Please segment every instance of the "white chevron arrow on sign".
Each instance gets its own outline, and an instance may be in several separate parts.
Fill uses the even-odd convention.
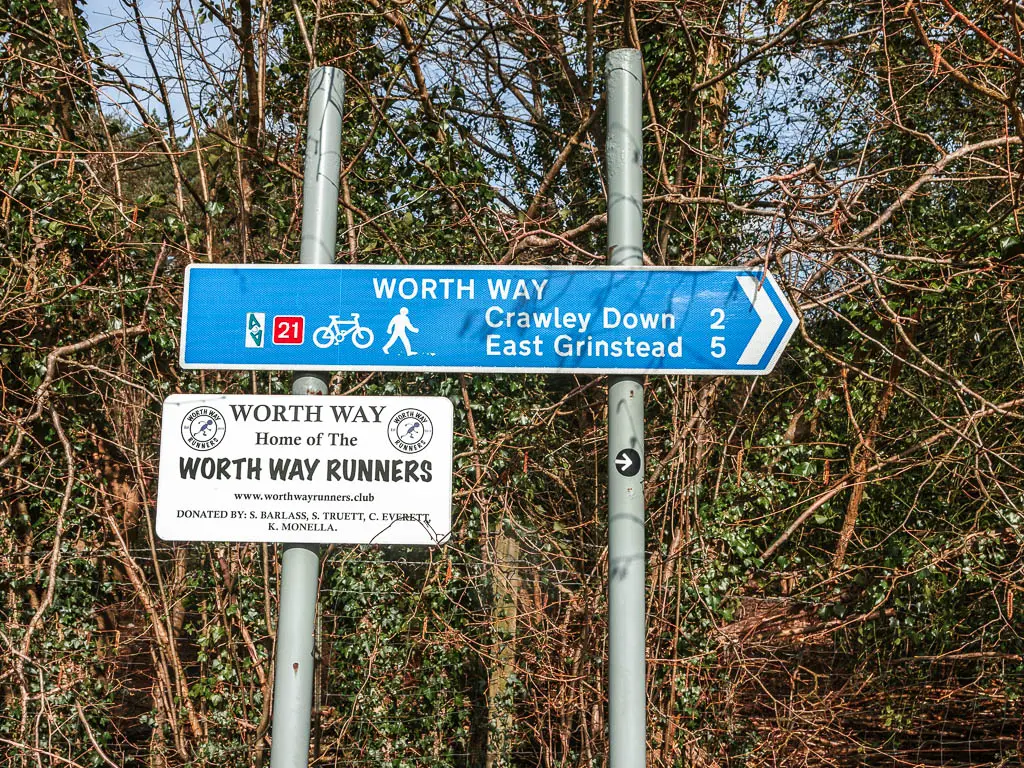
[[[759,324],[750,340],[744,349],[738,361],[738,365],[758,365],[783,322],[783,318],[765,290],[760,290],[759,281],[751,276],[737,276],[737,280],[760,319]]]

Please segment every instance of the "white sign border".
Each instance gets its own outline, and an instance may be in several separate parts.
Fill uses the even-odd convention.
[[[349,365],[339,368],[335,365],[303,364],[301,370],[324,371],[439,373],[530,374],[640,375],[763,376],[772,372],[800,323],[791,303],[770,271],[760,267],[727,266],[631,267],[615,267],[596,266],[587,268],[604,272],[756,272],[760,271],[764,281],[769,283],[781,300],[780,314],[792,320],[771,358],[761,363],[758,369],[745,368],[723,369],[653,369],[645,367],[630,368],[554,367],[423,366],[411,365]],[[193,266],[209,269],[236,269],[240,267],[267,269],[294,269],[394,270],[398,271],[421,270],[506,270],[545,272],[550,271],[579,271],[580,267],[565,265],[542,266],[528,265],[345,265],[338,264],[316,265],[257,264],[252,265],[201,264],[186,266],[181,331],[179,341],[179,366],[188,370],[300,370],[292,367],[283,368],[280,364],[245,363],[241,364],[189,363],[185,361],[185,344],[189,299],[189,277]]]
[[[258,395],[215,393],[178,393],[164,399],[161,416],[161,437],[154,530],[161,540],[179,542],[213,542],[344,545],[437,546],[449,542],[452,535],[454,476],[454,405],[449,398],[441,396],[397,396],[375,395],[348,396]],[[232,401],[258,400],[277,404],[328,405],[344,401],[351,405],[368,405],[367,401],[387,402],[393,415],[408,409],[419,409],[427,413],[433,426],[432,442],[437,439],[446,449],[447,460],[440,487],[432,490],[447,500],[446,512],[434,511],[427,513],[434,517],[440,514],[447,519],[447,529],[438,534],[428,523],[418,522],[432,540],[396,541],[387,537],[382,541],[376,540],[398,522],[407,523],[412,521],[404,520],[381,521],[381,530],[370,539],[353,541],[338,535],[315,535],[302,531],[274,531],[278,535],[255,538],[247,535],[213,537],[201,534],[193,537],[183,537],[162,523],[161,508],[169,509],[174,502],[167,502],[164,494],[174,492],[160,482],[160,473],[174,469],[164,466],[164,442],[181,440],[181,426],[166,419],[168,403],[179,404],[186,409],[208,403],[211,407]],[[168,453],[176,457],[184,453],[177,445],[168,448]],[[224,493],[258,493],[240,486],[237,491],[231,490]],[[282,494],[289,491],[282,486],[273,491]],[[387,430],[385,421],[380,424],[380,429]]]

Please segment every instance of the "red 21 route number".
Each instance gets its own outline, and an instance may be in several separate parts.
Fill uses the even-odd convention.
[[[273,320],[273,331],[272,340],[274,344],[281,345],[302,345],[304,338],[304,316],[275,316]]]

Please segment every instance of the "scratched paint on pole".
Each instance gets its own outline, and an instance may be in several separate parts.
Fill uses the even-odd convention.
[[[388,267],[358,266],[192,265],[187,269],[182,338],[182,365],[187,368],[322,370],[753,375],[771,372],[795,329],[797,316],[772,275],[755,268],[620,268]]]

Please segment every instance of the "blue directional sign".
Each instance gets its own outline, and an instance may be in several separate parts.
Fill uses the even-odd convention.
[[[771,371],[796,327],[797,317],[772,275],[759,269],[730,268],[480,267],[402,266],[190,265],[186,272],[181,364],[186,368],[235,369],[404,371],[757,375]]]

